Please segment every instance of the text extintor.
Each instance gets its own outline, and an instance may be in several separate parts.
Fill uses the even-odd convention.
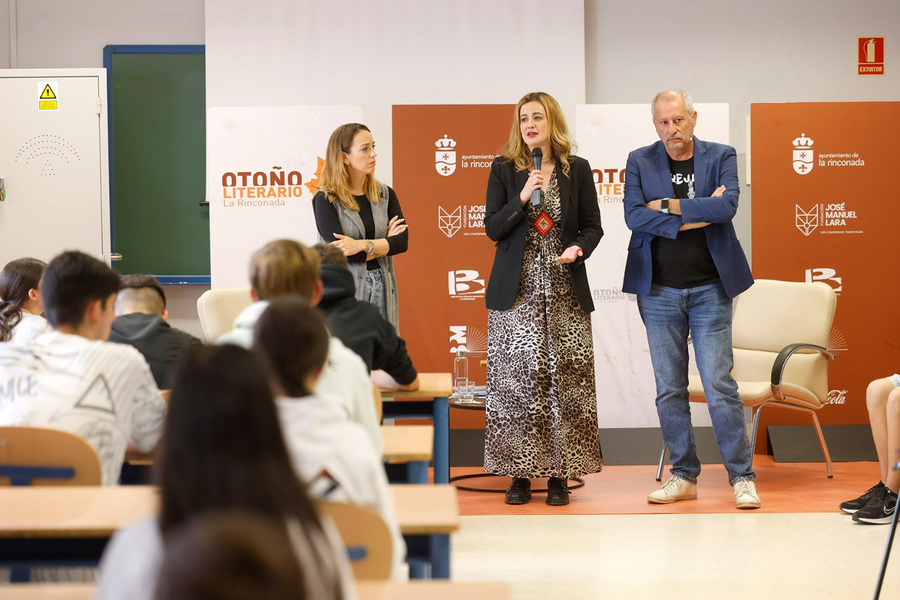
[[[885,37],[858,37],[858,76],[885,76]]]

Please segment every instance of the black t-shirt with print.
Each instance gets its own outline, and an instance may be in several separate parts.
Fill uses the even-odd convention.
[[[714,282],[720,278],[708,247],[704,227],[680,232],[674,240],[657,236],[651,241],[652,271],[652,283],[679,289],[684,289]],[[693,198],[695,194],[694,189],[694,162],[692,157],[684,161],[669,160],[674,198]]]

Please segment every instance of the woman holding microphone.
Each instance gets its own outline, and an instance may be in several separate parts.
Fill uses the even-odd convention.
[[[523,504],[531,500],[530,478],[549,477],[546,504],[557,506],[569,503],[568,479],[601,471],[590,311],[594,309],[584,264],[603,235],[596,192],[589,163],[572,153],[573,144],[561,109],[555,99],[542,91],[526,94],[516,106],[509,138],[492,165],[487,188],[485,222],[487,236],[496,243],[496,253],[485,299],[489,310],[485,452],[485,471],[514,478],[506,494],[506,504]]]

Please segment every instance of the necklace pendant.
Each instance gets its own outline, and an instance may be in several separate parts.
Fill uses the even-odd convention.
[[[542,237],[545,237],[552,228],[554,226],[554,222],[544,210],[537,218],[534,222],[535,227]]]

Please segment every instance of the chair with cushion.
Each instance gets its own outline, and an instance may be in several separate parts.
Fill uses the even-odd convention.
[[[830,286],[822,282],[807,283],[759,279],[735,300],[733,324],[733,339],[734,367],[732,372],[744,406],[755,409],[750,439],[755,448],[760,416],[763,408],[771,406],[804,412],[811,416],[826,463],[827,477],[832,477],[831,460],[816,413],[826,404],[828,395],[827,362],[836,358],[827,348],[836,306],[836,294]],[[705,402],[704,391],[699,376],[691,373],[688,389],[691,402]],[[664,443],[656,478],[660,481],[667,448]]]
[[[100,485],[102,472],[97,452],[84,438],[66,431],[40,427],[6,426],[0,428],[0,485],[22,486],[27,485]]]
[[[318,507],[321,514],[330,518],[336,526],[347,549],[355,580],[387,580],[391,577],[393,544],[390,531],[380,515],[368,507],[344,503],[328,502],[319,502]]]
[[[212,344],[222,335],[232,330],[234,320],[243,309],[250,305],[253,301],[250,295],[250,287],[231,289],[216,289],[208,290],[199,297],[197,303],[198,316],[207,342]]]

